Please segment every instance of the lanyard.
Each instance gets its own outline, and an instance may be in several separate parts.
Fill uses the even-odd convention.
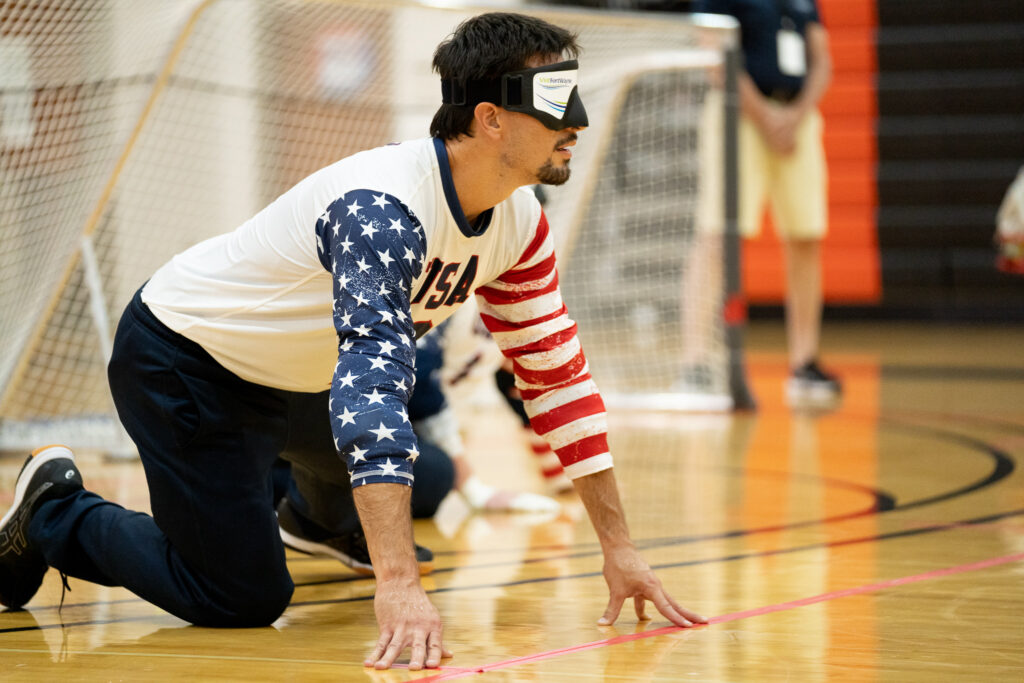
[[[790,4],[785,0],[774,0],[780,17],[780,24],[783,29],[795,31],[796,29],[796,24],[791,14]]]

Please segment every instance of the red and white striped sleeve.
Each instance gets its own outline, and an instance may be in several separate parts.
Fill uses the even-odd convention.
[[[542,212],[535,235],[517,263],[498,278],[476,290],[481,318],[505,356],[512,360],[516,382],[534,430],[548,441],[571,479],[613,467],[608,445],[605,408],[578,339],[576,323],[570,319],[559,290],[553,240]]]

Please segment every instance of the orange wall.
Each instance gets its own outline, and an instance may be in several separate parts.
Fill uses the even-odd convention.
[[[877,103],[875,90],[876,58],[874,39],[876,20],[875,2],[868,0],[817,0],[823,22],[828,31],[833,62],[833,81],[820,106],[825,120],[825,148],[829,171],[829,233],[823,244],[824,287],[826,302],[855,304],[878,303],[882,294],[876,224],[877,199],[875,170],[877,157],[875,130]],[[743,283],[745,297],[752,303],[782,303],[785,291],[783,256],[768,216],[759,238],[745,241],[743,251]]]

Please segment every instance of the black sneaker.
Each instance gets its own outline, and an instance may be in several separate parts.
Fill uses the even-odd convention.
[[[791,405],[800,405],[809,404],[816,405],[832,403],[840,398],[842,391],[841,383],[835,375],[824,371],[818,364],[816,360],[812,360],[791,372],[786,387],[787,397]]]
[[[296,511],[286,497],[276,506],[281,537],[286,547],[310,555],[334,558],[357,573],[371,577],[374,573],[365,537],[361,527],[347,534],[339,535],[318,525]],[[420,575],[429,574],[433,569],[434,554],[427,548],[415,544],[415,553]]]
[[[28,527],[34,513],[43,502],[65,496],[83,488],[82,478],[74,462],[74,456],[68,447],[53,445],[38,449],[29,456],[18,476],[12,506],[0,522],[0,604],[12,609],[19,609],[32,598],[41,584],[48,567],[41,553],[28,543]]]

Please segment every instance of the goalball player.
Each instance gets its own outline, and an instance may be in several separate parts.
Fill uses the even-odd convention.
[[[577,90],[577,43],[568,31],[523,14],[487,13],[468,20],[437,48],[432,64],[442,78],[442,102],[427,137],[354,154],[310,175],[232,232],[202,242],[171,259],[141,288],[120,319],[108,375],[118,415],[139,449],[150,492],[152,516],[127,510],[85,489],[71,451],[59,445],[38,449],[27,461],[17,482],[13,506],[0,523],[0,603],[19,608],[35,594],[48,567],[98,584],[119,585],[188,622],[205,626],[244,627],[269,625],[281,615],[294,592],[270,492],[270,467],[288,445],[296,395],[330,390],[329,409],[339,469],[346,466],[377,583],[374,604],[380,638],[365,664],[387,669],[406,648],[411,648],[409,668],[436,667],[445,655],[440,617],[420,584],[410,521],[411,470],[419,449],[405,412],[413,381],[415,341],[475,293],[483,320],[514,367],[518,388],[536,431],[547,437],[573,481],[602,543],[610,598],[600,623],[613,623],[629,597],[642,619],[646,599],[677,626],[706,621],[674,601],[632,544],[620,504],[608,449],[604,408],[559,292],[552,237],[530,184],[564,184],[577,135],[589,123]]]

